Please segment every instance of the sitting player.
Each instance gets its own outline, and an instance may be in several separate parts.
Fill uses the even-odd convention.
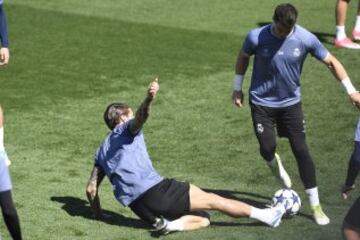
[[[259,209],[239,201],[224,198],[215,194],[205,192],[193,184],[181,182],[171,179],[163,178],[153,167],[146,148],[142,128],[149,115],[150,106],[159,89],[157,80],[150,83],[146,97],[134,116],[130,107],[123,103],[113,103],[108,106],[104,114],[105,123],[111,129],[111,133],[107,136],[96,152],[95,163],[86,190],[89,201],[97,217],[102,216],[98,191],[99,186],[106,175],[113,186],[113,191],[116,199],[125,206],[129,206],[136,215],[153,226],[161,233],[167,233],[173,231],[181,231],[192,230],[207,227],[210,223],[209,219],[203,215],[203,210],[217,210],[235,218],[248,217],[261,221],[272,227],[278,226],[285,211],[284,206],[279,205],[271,208]]]

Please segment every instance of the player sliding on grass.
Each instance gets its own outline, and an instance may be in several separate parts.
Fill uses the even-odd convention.
[[[281,162],[279,157],[276,153],[276,143],[275,126],[280,137],[287,137],[298,164],[301,179],[305,187],[313,213],[313,217],[318,225],[327,225],[330,221],[323,211],[320,204],[315,174],[315,167],[305,140],[304,119],[301,103],[300,84],[300,76],[305,58],[309,53],[328,67],[333,74],[345,87],[353,103],[360,107],[360,96],[353,86],[346,71],[340,62],[333,56],[329,52],[313,34],[302,27],[296,24],[297,16],[297,11],[292,4],[281,4],[276,7],[273,17],[273,23],[253,30],[248,34],[236,62],[233,97],[235,105],[242,107],[243,100],[242,84],[251,56],[255,55],[252,78],[249,93],[253,125],[260,147],[260,152],[270,168],[280,179],[284,187],[291,188],[291,181]]]
[[[97,151],[95,157],[95,163],[86,190],[87,196],[96,217],[102,217],[98,189],[105,175],[107,176],[113,186],[113,192],[117,200],[125,206],[129,206],[136,215],[153,226],[162,233],[167,233],[173,231],[187,231],[207,227],[210,223],[203,210],[217,210],[235,218],[248,217],[261,221],[273,227],[278,226],[285,211],[284,207],[279,205],[272,208],[259,209],[239,201],[224,198],[215,194],[205,192],[194,185],[162,177],[153,167],[145,145],[142,128],[149,115],[150,106],[159,89],[157,79],[149,84],[147,95],[134,116],[131,108],[123,103],[112,103],[105,109],[104,119],[111,132],[105,139]]]

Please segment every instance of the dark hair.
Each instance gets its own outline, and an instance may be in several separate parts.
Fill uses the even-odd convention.
[[[103,117],[106,124],[110,130],[113,130],[115,127],[119,122],[119,117],[123,114],[128,112],[129,108],[129,107],[127,104],[123,103],[110,103],[112,104],[108,105],[104,113]]]
[[[292,4],[286,3],[285,4],[281,4],[277,6],[274,12],[273,19],[274,22],[276,23],[280,23],[285,26],[291,28],[295,25],[297,18],[298,14],[297,10]]]

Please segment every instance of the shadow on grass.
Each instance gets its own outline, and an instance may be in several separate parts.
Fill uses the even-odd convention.
[[[55,196],[51,197],[51,201],[58,202],[64,205],[61,208],[67,212],[71,216],[78,216],[96,221],[100,221],[108,224],[128,227],[142,229],[149,229],[149,225],[141,220],[127,217],[109,210],[103,210],[103,213],[109,217],[101,219],[95,219],[92,214],[92,211],[87,201],[82,199],[70,196]],[[271,198],[254,193],[227,190],[211,189],[203,189],[204,191],[214,193],[226,198],[241,201],[248,204],[258,208],[266,208],[269,203],[271,202]],[[230,218],[229,217],[229,221],[211,221],[211,226],[226,227],[255,227],[268,226],[263,223],[259,222],[239,222]],[[305,218],[312,219],[311,215],[306,214],[299,212],[297,215]],[[156,238],[161,236],[156,232],[151,232],[150,235]]]
[[[226,190],[212,189],[203,189],[204,191],[214,193],[226,198],[241,201],[252,206],[259,208],[266,208],[270,204],[272,199],[269,197],[260,195],[260,194],[246,192]],[[262,226],[266,225],[260,222],[245,223],[233,222],[213,222],[212,220],[211,225],[218,226]],[[312,220],[313,220],[312,216],[311,215],[300,212],[295,216],[298,216]],[[287,217],[289,218],[284,218],[285,221],[292,218],[293,217]]]
[[[91,208],[88,206],[88,202],[82,199],[70,196],[54,196],[50,198],[52,202],[53,201],[58,202],[64,204],[61,208],[67,212],[71,216],[78,216],[96,221],[100,221],[108,224],[127,227],[143,229],[147,229],[150,227],[146,223],[139,219],[130,218],[114,212],[107,210],[103,209],[103,213],[109,217],[100,219],[96,219],[93,217]]]
[[[311,31],[320,41],[321,42],[327,44],[333,44],[333,39],[335,38],[335,34],[325,33],[321,32],[317,32]],[[256,24],[260,27],[270,24],[272,23],[270,22],[259,22]]]

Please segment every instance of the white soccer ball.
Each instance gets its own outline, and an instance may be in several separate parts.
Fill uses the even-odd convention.
[[[301,206],[301,200],[299,196],[294,190],[290,189],[279,189],[274,195],[272,199],[272,202],[273,206],[280,204],[282,204],[285,208],[286,212],[285,213],[286,216],[292,216],[296,214],[297,214]]]

